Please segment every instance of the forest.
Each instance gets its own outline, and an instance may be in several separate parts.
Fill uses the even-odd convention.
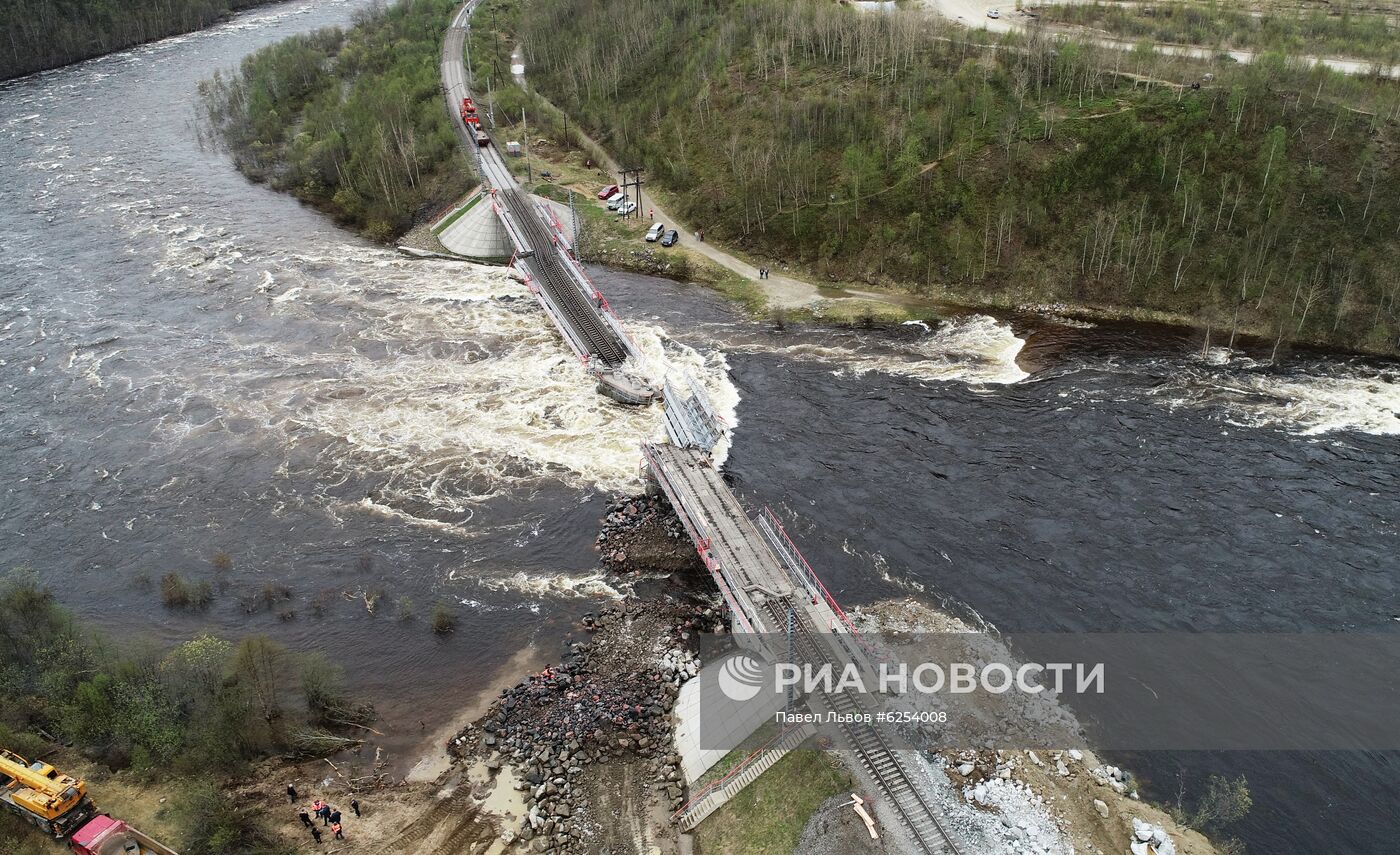
[[[1037,30],[995,38],[918,12],[867,14],[823,0],[536,0],[522,16],[520,0],[486,0],[475,14],[472,41],[478,85],[490,75],[498,112],[512,117],[523,106],[543,134],[560,124],[542,94],[624,161],[646,167],[648,180],[692,226],[758,259],[797,267],[826,282],[871,285],[959,303],[1009,305],[1062,304],[1115,315],[1178,318],[1222,331],[1266,336],[1282,349],[1297,341],[1391,354],[1400,349],[1400,87],[1392,80],[1345,75],[1274,52],[1244,66],[1056,40]],[[470,162],[457,142],[438,85],[438,52],[455,0],[407,0],[354,26],[291,39],[249,57],[237,74],[203,83],[209,117],[244,173],[314,204],[378,241],[392,240],[470,188]],[[515,43],[524,47],[531,92],[510,85],[503,68]]]
[[[347,698],[340,670],[318,655],[294,655],[263,636],[250,636],[235,643],[205,634],[168,649],[142,645],[119,646],[79,625],[32,576],[15,572],[0,581],[0,744],[29,759],[49,754],[54,741],[69,745],[110,770],[129,770],[134,776],[187,779],[175,818],[186,834],[179,848],[190,855],[276,852],[249,811],[234,805],[217,787],[223,776],[245,772],[251,762],[274,753],[317,756],[354,743],[336,732],[348,723],[368,723],[374,711]],[[34,843],[32,830],[12,822],[0,822],[0,852],[49,851]]]
[[[83,0],[5,0],[3,18],[0,23],[5,35],[0,44],[0,80],[61,66],[165,37],[201,29],[237,11],[264,3],[268,0]]]
[[[328,29],[288,39],[249,55],[233,75],[218,74],[200,84],[205,114],[217,137],[228,147],[239,169],[252,178],[299,197],[374,240],[389,241],[466,192],[476,183],[469,159],[459,145],[439,85],[439,58],[444,30],[457,4],[454,0],[404,0],[396,5],[370,9],[350,30]]]
[[[940,298],[1007,303],[1065,303],[1125,313],[1146,310],[1187,317],[1230,334],[1249,329],[1283,344],[1298,340],[1395,353],[1400,332],[1400,139],[1400,88],[1390,81],[1346,77],[1271,54],[1250,65],[1202,64],[1141,48],[1128,52],[1052,40],[1034,31],[985,45],[986,36],[915,13],[864,14],[821,0],[657,0],[641,5],[616,0],[537,0],[520,31],[533,85],[581,122],[622,160],[645,166],[650,180],[670,194],[688,223],[760,257],[797,263],[831,281],[868,283]]]

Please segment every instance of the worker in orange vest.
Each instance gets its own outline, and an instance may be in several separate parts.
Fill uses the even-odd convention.
[[[335,839],[344,839],[342,831],[342,825],[338,822],[336,822],[331,825],[331,829],[334,835]]]

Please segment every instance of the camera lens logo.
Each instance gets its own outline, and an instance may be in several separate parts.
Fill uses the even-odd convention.
[[[725,696],[734,701],[745,702],[751,700],[758,695],[762,687],[764,674],[766,670],[762,664],[745,654],[738,654],[725,661],[719,671],[718,682],[721,690]]]

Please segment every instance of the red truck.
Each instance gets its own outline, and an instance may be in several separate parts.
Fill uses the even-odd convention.
[[[105,815],[98,815],[88,822],[72,835],[69,842],[69,849],[77,855],[179,855],[176,851],[157,842],[124,822]]]
[[[477,109],[472,99],[469,97],[463,99],[460,108],[460,115],[464,122],[470,122],[473,121],[467,117],[476,115]]]

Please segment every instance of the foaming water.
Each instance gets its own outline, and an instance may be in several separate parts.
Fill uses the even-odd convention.
[[[507,576],[490,576],[480,575],[471,577],[479,586],[492,591],[509,591],[537,598],[576,598],[620,600],[631,591],[626,585],[618,587],[615,579],[610,579],[600,572],[575,576],[563,574],[536,574],[518,572]]]
[[[902,338],[893,346],[870,348],[860,341],[836,342],[805,341],[788,345],[756,344],[759,349],[777,352],[794,359],[821,361],[833,365],[836,373],[859,377],[876,372],[928,381],[958,382],[970,385],[1001,385],[1017,383],[1030,375],[1017,364],[1017,357],[1025,343],[1006,322],[984,315],[973,315],[947,320],[932,329],[923,321],[903,325],[917,331],[914,338]]]
[[[1173,405],[1222,407],[1236,423],[1279,428],[1309,437],[1353,431],[1377,435],[1400,435],[1400,370],[1390,365],[1381,367],[1316,363],[1299,368],[1269,366],[1244,357],[1216,356],[1210,364],[1225,370],[1183,371],[1178,381],[1161,389],[1161,395]]]

